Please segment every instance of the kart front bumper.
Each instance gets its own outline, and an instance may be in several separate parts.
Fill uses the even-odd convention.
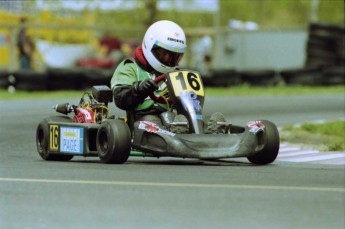
[[[240,157],[246,157],[251,156],[263,149],[264,144],[262,131],[255,133],[249,131],[249,128],[245,128],[244,132],[233,134],[177,134],[173,136],[162,133],[154,133],[136,129],[132,145],[133,149],[140,151],[147,155],[147,152],[153,156],[159,157],[166,156],[188,158],[211,159],[231,158]]]

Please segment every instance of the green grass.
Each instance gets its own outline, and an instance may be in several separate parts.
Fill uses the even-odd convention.
[[[312,146],[317,149],[327,151],[345,151],[345,121],[331,121],[324,123],[306,123],[299,126],[284,126],[280,132],[281,134],[281,140],[286,142],[299,144],[304,145]]]
[[[344,86],[332,86],[328,87],[316,86],[282,86],[260,87],[255,87],[244,84],[243,85],[231,87],[206,88],[205,92],[207,96],[215,96],[219,95],[230,96],[242,96],[265,95],[298,95],[319,94],[328,94],[345,93],[345,89]]]
[[[344,86],[317,87],[315,86],[285,86],[263,87],[254,87],[244,84],[244,85],[229,87],[221,87],[213,88],[209,87],[205,88],[205,92],[206,96],[245,96],[268,95],[297,95],[320,94],[328,94],[345,93]],[[9,93],[6,89],[0,89],[0,100],[19,99],[28,99],[51,98],[69,98],[80,97],[84,91],[75,91],[71,90],[63,91],[35,91],[37,92],[22,91],[18,90],[13,93]]]

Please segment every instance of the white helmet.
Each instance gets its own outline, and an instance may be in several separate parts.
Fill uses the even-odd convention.
[[[177,67],[179,62],[184,54],[186,46],[186,38],[184,32],[181,27],[172,21],[163,20],[153,23],[148,29],[145,34],[142,45],[144,55],[150,65],[157,71],[161,73],[166,73],[173,70]]]

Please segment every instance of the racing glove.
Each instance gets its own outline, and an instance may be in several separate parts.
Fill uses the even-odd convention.
[[[151,79],[147,79],[145,80],[136,82],[131,86],[127,85],[123,85],[118,87],[114,90],[114,100],[117,107],[124,110],[130,110],[135,109],[136,106],[144,101],[147,96],[152,92],[158,88],[158,86]]]
[[[158,89],[158,85],[151,79],[146,79],[142,81],[138,81],[133,84],[134,93],[139,97],[145,99],[149,94]]]

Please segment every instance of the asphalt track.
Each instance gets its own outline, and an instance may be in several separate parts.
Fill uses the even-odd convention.
[[[37,124],[43,117],[57,114],[49,108],[59,102],[79,103],[77,98],[68,101],[43,99],[35,100],[0,101],[0,228],[186,228],[314,228],[330,228],[343,229],[345,225],[345,174],[344,165],[298,163],[279,161],[267,166],[254,166],[245,159],[237,159],[217,161],[202,161],[189,159],[167,158],[132,158],[124,165],[111,165],[101,164],[97,158],[75,158],[69,162],[44,162],[37,153],[35,143],[35,132]],[[339,119],[344,117],[345,106],[344,95],[340,95],[239,97],[238,98],[216,97],[207,98],[205,105],[205,113],[210,114],[215,111],[222,111],[234,124],[245,124],[248,120],[267,119],[273,121],[279,126],[307,121]],[[124,114],[114,108],[113,113]]]

